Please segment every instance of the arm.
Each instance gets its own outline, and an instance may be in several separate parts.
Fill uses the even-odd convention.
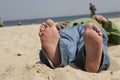
[[[56,23],[56,26],[58,30],[65,28],[69,22],[70,21],[66,21],[64,22],[60,22]]]
[[[120,28],[113,23],[113,22],[108,19],[107,19],[101,15],[96,15],[92,17],[94,19],[100,23],[106,32],[108,36],[108,41],[109,43],[120,44]]]

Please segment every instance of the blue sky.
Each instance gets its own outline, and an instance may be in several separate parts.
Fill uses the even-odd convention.
[[[89,3],[91,2],[96,5],[97,11],[95,12],[99,13],[106,12],[111,12],[120,11],[120,7],[119,9],[120,4],[120,0],[0,0],[0,18],[2,18],[4,20],[11,20],[24,19],[39,18],[48,17],[65,16],[73,15],[88,14],[90,13],[89,7]]]

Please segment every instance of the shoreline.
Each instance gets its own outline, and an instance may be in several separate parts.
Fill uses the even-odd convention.
[[[33,23],[31,24],[20,24],[7,26],[1,26],[4,27],[10,27],[23,26],[27,26],[31,25],[29,26],[34,25],[40,25],[42,23]],[[116,23],[115,21],[117,21],[120,17],[116,18],[109,18],[107,19],[111,20]],[[61,20],[60,22],[62,22]],[[43,22],[44,22],[44,21],[43,20]]]
[[[90,18],[90,14],[83,14],[79,15],[75,14],[77,15],[62,16],[46,17],[45,17],[41,18],[43,17],[39,18],[27,19],[14,20],[10,20],[6,21],[8,20],[4,21],[4,25],[2,26],[10,26],[17,25],[20,24],[18,25],[25,24],[23,25],[32,24],[38,24],[43,22],[50,18],[54,20],[55,22],[68,21],[69,21],[80,18]],[[95,14],[102,15],[107,18],[115,18],[120,17],[120,12],[119,11],[117,12],[113,12],[101,13],[97,13]]]

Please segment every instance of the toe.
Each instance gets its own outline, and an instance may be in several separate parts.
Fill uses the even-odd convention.
[[[42,32],[39,32],[39,33],[40,38],[43,34]]]
[[[102,36],[102,33],[99,27],[95,25],[93,25],[93,29],[97,32],[99,36]]]
[[[93,28],[96,32],[100,32],[101,31],[98,26],[94,25],[93,24]]]
[[[98,32],[96,33],[100,36],[102,36],[102,33],[99,27],[91,23],[88,23],[85,28],[85,30],[89,31],[94,30],[96,32]]]
[[[99,36],[102,36],[102,33],[99,27],[95,25],[93,25],[93,29],[97,32]]]
[[[49,19],[46,21],[46,22],[49,27],[54,27],[55,26],[55,22],[53,20]]]
[[[40,36],[44,33],[45,29],[45,27],[42,23],[39,30],[39,36]]]
[[[45,25],[41,24],[40,28],[40,32],[46,31],[45,30]]]
[[[85,30],[92,29],[93,25],[92,23],[88,23],[85,28]]]

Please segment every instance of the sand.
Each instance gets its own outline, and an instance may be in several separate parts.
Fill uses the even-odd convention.
[[[0,80],[120,80],[120,45],[114,45],[108,46],[109,53],[110,53],[111,60],[111,64],[108,70],[107,71],[103,71],[99,73],[91,73],[83,71],[77,67],[73,64],[72,63],[63,68],[52,69],[48,67],[44,64],[40,62],[39,56],[39,52],[41,48],[41,45],[38,34],[40,24],[35,24],[31,25],[24,25],[18,26],[4,27],[0,27]],[[114,19],[110,19],[114,22],[120,27],[120,18],[112,18]]]

